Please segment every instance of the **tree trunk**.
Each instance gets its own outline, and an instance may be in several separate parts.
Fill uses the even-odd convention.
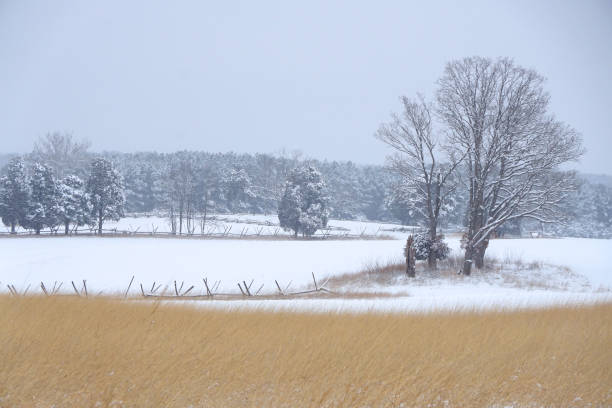
[[[469,245],[467,245],[465,251],[464,262],[462,270],[462,274],[468,276],[471,274],[471,270],[473,259],[472,261],[473,255],[473,248]]]
[[[35,229],[35,233],[36,235],[40,235],[41,228],[37,227]]]
[[[98,232],[100,236],[102,233],[103,220],[102,213],[103,212],[99,211],[98,218]]]
[[[475,264],[478,269],[482,269],[484,266],[484,258],[486,250],[488,247],[489,239],[487,238],[475,249],[474,254],[474,260]]]
[[[428,268],[432,270],[434,270],[437,268],[437,264],[435,255],[434,251],[430,248],[428,256]],[[432,243],[436,240],[437,230],[435,225],[431,225],[429,231],[430,239]]]
[[[415,273],[416,261],[414,243],[414,239],[412,235],[410,235],[407,240],[405,249],[406,265],[406,275],[409,277],[415,277]]]
[[[69,235],[69,222],[65,222],[65,235]]]
[[[481,247],[477,248],[474,254],[474,263],[477,269],[482,269],[484,265],[484,254],[485,250]]]
[[[11,234],[15,234],[16,232],[16,225],[13,221],[13,223],[11,223]]]

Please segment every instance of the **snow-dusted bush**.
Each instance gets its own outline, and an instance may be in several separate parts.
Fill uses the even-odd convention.
[[[320,173],[312,166],[300,167],[291,171],[285,185],[285,189],[279,205],[278,214],[280,225],[286,230],[293,230],[296,237],[300,231],[304,236],[311,236],[319,229],[327,225],[329,211],[327,205],[328,199],[325,192],[326,188]]]
[[[83,181],[77,176],[71,175],[66,177],[58,184],[59,200],[59,210],[58,217],[61,224],[64,225],[64,231],[67,236],[69,233],[70,224],[74,224],[76,227],[88,224],[92,222],[91,214],[92,208],[88,195],[85,191],[85,186]]]
[[[43,228],[54,228],[58,223],[60,208],[58,188],[52,169],[48,166],[35,163],[32,170],[32,175],[30,178],[30,198],[25,222],[23,226],[34,230],[38,235]]]
[[[97,158],[91,163],[89,179],[87,180],[86,191],[90,198],[92,217],[97,222],[98,232],[102,234],[102,228],[104,220],[118,220],[124,216],[123,208],[125,199],[124,197],[122,177],[111,162],[102,158]]]
[[[29,181],[26,174],[24,162],[22,158],[15,158],[9,162],[6,168],[6,175],[0,178],[0,217],[5,226],[11,226],[11,232],[15,234],[17,225],[27,224],[27,219],[30,196],[30,188]]]
[[[444,240],[444,235],[437,235],[433,241],[427,232],[414,234],[414,240],[415,256],[417,260],[427,260],[432,251],[436,260],[446,259],[450,253],[450,249]]]

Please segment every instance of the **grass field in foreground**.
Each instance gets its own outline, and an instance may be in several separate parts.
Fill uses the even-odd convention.
[[[127,407],[320,407],[401,407],[579,406],[612,407],[612,305],[502,313],[405,315],[339,315],[249,312],[231,313],[157,304],[63,297],[0,298],[0,407],[100,406]]]

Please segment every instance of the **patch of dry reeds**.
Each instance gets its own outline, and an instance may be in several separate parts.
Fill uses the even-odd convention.
[[[407,315],[353,315],[210,311],[184,306],[95,298],[59,297],[0,297],[0,406],[5,407],[304,407],[453,407],[612,406],[612,304],[533,311]]]

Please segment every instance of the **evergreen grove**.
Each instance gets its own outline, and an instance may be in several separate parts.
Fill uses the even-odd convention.
[[[396,222],[406,225],[417,225],[423,221],[401,180],[383,166],[355,164],[351,162],[323,161],[284,155],[219,153],[182,151],[174,153],[104,153],[95,155],[109,161],[122,180],[124,202],[122,208],[125,213],[157,213],[166,216],[173,210],[179,232],[178,218],[181,211],[186,219],[192,214],[229,213],[249,213],[276,214],[285,189],[285,183],[290,171],[297,167],[312,166],[317,169],[326,185],[327,209],[328,217],[335,219],[357,219]],[[606,238],[612,237],[612,187],[609,181],[584,176],[577,190],[564,201],[563,206],[568,218],[563,224],[545,226],[546,232],[555,235]],[[8,226],[28,225],[27,216],[31,174],[36,163],[56,166],[57,161],[46,163],[44,159],[29,153],[21,159],[0,154],[0,174],[2,178],[0,208],[1,221]],[[64,197],[73,197],[67,203],[51,228],[65,230],[76,225],[95,225],[87,188],[93,154],[87,153],[85,158],[63,173],[63,178],[55,177],[58,193]],[[465,220],[465,192],[459,188],[449,199],[441,220],[443,228],[461,228]],[[521,222],[512,222],[499,228],[501,234],[521,234],[541,227]]]
[[[104,220],[117,220],[123,216],[124,198],[122,178],[111,162],[100,157],[91,161],[89,174],[86,181],[75,175],[69,175],[61,179],[57,178],[51,166],[35,162],[28,168],[22,158],[14,158],[8,163],[5,175],[0,178],[0,216],[4,224],[10,227],[11,233],[15,233],[18,226],[33,231],[38,235],[44,228],[56,233],[61,227],[66,235],[74,228],[85,225],[96,225],[101,234]]]

